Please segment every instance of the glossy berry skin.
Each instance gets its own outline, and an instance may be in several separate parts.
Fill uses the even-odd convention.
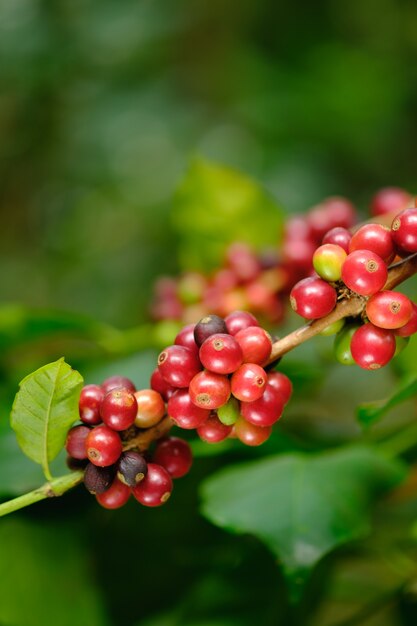
[[[220,407],[227,402],[230,396],[231,390],[229,379],[225,376],[207,371],[204,371],[197,374],[192,380],[189,387],[189,391],[192,402],[197,406],[206,409],[214,410]]]
[[[119,431],[125,430],[134,424],[138,408],[137,402],[134,393],[124,388],[110,390],[104,398],[100,410],[102,419],[105,424],[114,430]]]
[[[267,381],[268,386],[273,387],[277,391],[278,391],[284,404],[287,404],[291,397],[292,396],[293,388],[291,381],[286,375],[281,372],[274,371],[269,373],[268,372]]]
[[[391,360],[394,355],[396,348],[395,335],[389,330],[379,328],[370,323],[367,323],[357,329],[352,338],[351,343],[351,350],[352,356],[356,363],[364,369],[374,370],[384,366]]]
[[[410,319],[412,312],[412,304],[408,297],[401,293],[392,291],[381,291],[372,296],[367,302],[366,307],[366,313],[370,322],[376,326],[386,329],[396,329],[405,325]]]
[[[229,374],[235,371],[241,364],[243,360],[242,350],[238,342],[235,338],[228,334],[219,333],[212,335],[204,341],[200,348],[199,355],[200,360],[204,367],[210,371],[220,374]]]
[[[84,484],[87,490],[92,494],[100,494],[105,492],[111,485],[115,477],[116,470],[115,466],[103,467],[99,467],[89,462],[85,469],[84,476]]]
[[[86,440],[87,452],[87,456],[90,462],[100,467],[106,467],[115,464],[119,458],[122,452],[122,444],[119,434],[106,425],[99,425],[90,431]]]
[[[244,444],[250,446],[258,446],[264,443],[270,436],[272,432],[272,427],[264,427],[256,426],[248,422],[241,416],[233,427],[235,436]]]
[[[153,390],[158,392],[162,397],[165,402],[166,402],[176,389],[176,388],[168,384],[162,376],[157,367],[153,372],[150,379],[150,385]]]
[[[189,391],[185,389],[181,389],[176,391],[171,397],[168,402],[167,409],[168,414],[180,428],[187,429],[194,429],[201,425],[208,417],[210,413],[210,410],[195,405],[192,401]]]
[[[134,496],[143,506],[154,507],[160,506],[168,500],[172,492],[173,486],[172,478],[166,469],[160,465],[155,463],[149,463],[147,476],[135,487],[132,490]]]
[[[410,194],[401,188],[393,187],[387,187],[389,188],[384,188],[378,191],[373,198],[371,204],[371,211],[372,215],[382,215],[398,212],[404,209],[411,204],[411,198]]]
[[[117,464],[117,476],[120,481],[129,487],[133,487],[141,481],[145,476],[147,472],[147,463],[143,456],[134,450],[129,450],[122,453]]]
[[[78,425],[73,427],[68,431],[65,446],[67,453],[73,458],[78,460],[82,460],[87,459],[86,440],[91,430],[88,426],[84,425]]]
[[[343,248],[334,244],[323,244],[315,250],[313,257],[313,266],[318,275],[325,280],[329,282],[341,280],[341,269],[347,255]]]
[[[227,328],[224,319],[216,315],[210,315],[201,319],[196,325],[194,329],[194,334],[195,342],[199,348],[207,338],[214,334],[222,333],[227,334]]]
[[[110,487],[104,493],[96,494],[96,501],[104,508],[111,510],[120,508],[126,504],[130,497],[131,493],[130,487],[124,484],[116,477]]]
[[[226,439],[230,434],[232,430],[232,425],[228,426],[221,422],[216,414],[217,413],[212,413],[208,418],[197,430],[197,432],[200,438],[207,443],[218,443]]]
[[[332,244],[340,246],[347,253],[349,253],[349,246],[352,236],[350,232],[346,228],[340,227],[335,227],[327,232],[323,237],[322,244]]]
[[[335,337],[334,345],[333,349],[334,355],[338,362],[344,365],[354,365],[355,363],[351,351],[351,341],[353,336],[356,331],[362,325],[358,324],[347,324]]]
[[[106,394],[115,389],[122,389],[120,388],[126,389],[132,392],[136,392],[136,388],[134,384],[128,377],[115,375],[106,379],[102,384],[102,388],[105,395]]]
[[[267,374],[259,365],[251,363],[245,363],[231,376],[231,389],[233,396],[239,400],[246,402],[252,402],[260,398],[263,394],[265,390],[267,381]]]
[[[183,346],[173,345],[165,349],[158,357],[158,367],[161,375],[168,384],[177,388],[183,388],[188,387],[192,379],[202,368],[202,367],[197,355],[191,350]]]
[[[276,423],[282,415],[284,404],[281,394],[272,386],[267,384],[264,393],[258,400],[251,402],[241,402],[241,415],[250,423],[256,426],[263,427],[269,427]]]
[[[385,285],[387,278],[387,267],[383,260],[376,254],[367,250],[356,250],[348,255],[342,269],[342,279],[346,286],[354,292],[363,296],[369,296],[381,290]]]
[[[157,424],[165,414],[165,403],[160,393],[152,389],[143,389],[135,393],[135,396],[137,404],[137,410],[134,421],[135,425],[139,428],[148,428]]]
[[[227,403],[217,409],[217,415],[220,421],[227,426],[232,426],[237,420],[240,414],[240,403],[235,397],[231,396]]]
[[[312,277],[308,277],[298,282],[291,291],[290,296],[290,302],[293,310],[301,316],[307,319],[315,319],[323,317],[327,315],[332,311],[336,304],[337,297],[336,290],[328,283],[320,278]]]
[[[185,326],[181,330],[177,335],[174,341],[174,345],[180,345],[189,349],[198,356],[199,348],[196,343],[194,338],[194,334],[195,324],[190,324]]]
[[[392,223],[391,229],[392,233],[392,237],[396,245],[403,251],[410,253],[417,252],[417,208],[409,208],[399,213],[395,218]]]
[[[236,341],[238,342],[242,351],[243,359],[243,363],[255,363],[261,365],[267,361],[271,353],[272,347],[272,341],[270,336],[263,328],[252,326],[238,332],[235,336]]]
[[[101,422],[100,407],[105,394],[101,386],[92,384],[84,387],[81,392],[79,402],[79,414],[82,422],[88,425],[96,425]]]
[[[154,463],[160,465],[166,469],[173,479],[184,477],[189,471],[192,465],[193,460],[191,448],[185,440],[177,437],[168,437],[158,441],[153,457]]]
[[[259,322],[254,315],[247,311],[235,311],[226,316],[225,320],[224,320],[229,334],[234,336],[240,331],[251,326],[259,326]]]
[[[408,337],[412,335],[417,332],[417,305],[412,301],[412,310],[410,318],[408,322],[402,327],[395,330],[395,335],[402,337]]]
[[[368,250],[378,255],[387,264],[391,263],[395,256],[395,248],[390,229],[380,224],[370,223],[364,225],[356,231],[353,235],[350,243],[349,252],[353,252],[357,250]]]

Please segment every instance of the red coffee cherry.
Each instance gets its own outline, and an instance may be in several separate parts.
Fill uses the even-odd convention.
[[[259,365],[251,363],[245,363],[231,376],[231,389],[233,396],[242,401],[249,402],[253,402],[262,396],[265,390],[267,379],[267,374]]]
[[[122,452],[122,443],[119,434],[107,426],[105,425],[100,425],[90,431],[86,439],[87,455],[90,462],[100,467],[105,467],[116,463]]]
[[[331,229],[337,226],[341,226],[349,229],[355,221],[355,209],[348,199],[340,197],[330,197],[312,209],[307,216],[307,220],[311,230],[312,235],[317,241],[321,241],[324,235]]]
[[[412,309],[410,318],[408,322],[403,326],[395,330],[395,335],[406,338],[412,335],[417,332],[417,305],[411,301]]]
[[[191,448],[185,440],[177,437],[167,437],[158,442],[154,453],[153,460],[156,464],[160,465],[168,471],[172,478],[176,479],[185,476],[189,471],[192,465],[193,460]]]
[[[96,425],[101,422],[100,407],[105,394],[101,386],[92,384],[84,387],[81,392],[79,402],[79,413],[81,421],[88,425]]]
[[[126,504],[130,497],[131,493],[130,487],[124,484],[116,477],[110,487],[103,493],[96,493],[96,501],[104,508],[112,510],[120,508]]]
[[[207,409],[196,406],[192,400],[189,391],[181,388],[175,392],[168,401],[167,410],[168,414],[180,428],[187,429],[193,429],[199,427],[208,417],[211,412]]]
[[[260,264],[258,259],[254,252],[247,244],[237,242],[230,245],[229,246],[226,253],[226,259],[229,265],[233,270],[241,282],[245,282],[256,279],[260,272]]]
[[[232,426],[228,426],[221,422],[215,412],[213,412],[202,425],[197,428],[197,432],[200,438],[204,441],[208,443],[218,443],[224,440],[228,437],[232,430]]]
[[[132,392],[136,392],[136,388],[133,382],[128,378],[124,376],[115,375],[106,379],[101,386],[103,390],[104,395],[115,389],[119,389],[123,388],[128,390]]]
[[[71,428],[68,432],[65,445],[66,450],[69,455],[73,458],[78,460],[82,460],[87,459],[86,439],[89,434],[91,429],[87,426],[83,425],[78,425]]]
[[[234,336],[240,331],[251,326],[259,326],[259,323],[254,315],[247,311],[235,311],[226,316],[225,320],[226,327],[229,334]]]
[[[222,333],[227,334],[227,329],[224,319],[216,315],[210,315],[201,319],[196,325],[194,329],[194,334],[195,342],[199,348],[205,340],[209,337],[214,334]]]
[[[251,326],[238,332],[235,337],[242,351],[243,359],[243,363],[255,363],[261,365],[267,361],[271,353],[272,347],[272,341],[270,335],[262,328],[255,326]]]
[[[108,426],[114,430],[119,431],[125,430],[134,424],[138,408],[137,402],[134,393],[124,388],[116,388],[107,393],[102,402],[100,411],[103,422]]]
[[[175,345],[180,345],[189,349],[193,352],[198,356],[199,348],[196,343],[194,338],[194,334],[195,324],[190,324],[183,327],[182,329],[177,335],[174,342]]]
[[[292,384],[290,380],[286,375],[281,372],[276,371],[268,372],[267,380],[267,384],[272,387],[273,387],[280,393],[283,403],[287,404],[290,399],[292,395],[293,388]]]
[[[349,252],[353,252],[357,250],[368,250],[378,255],[387,264],[391,263],[395,256],[395,248],[390,229],[380,224],[369,223],[364,225],[356,231],[352,237],[349,248]]]
[[[229,379],[225,376],[207,371],[204,371],[197,374],[192,380],[189,387],[189,391],[192,402],[198,407],[212,410],[220,407],[228,401],[231,391]]]
[[[241,415],[250,423],[260,427],[269,427],[276,423],[281,416],[284,408],[284,402],[280,393],[272,386],[267,384],[262,397],[252,402],[241,402]]]
[[[331,282],[340,280],[341,276],[341,269],[347,255],[343,248],[334,244],[325,244],[318,247],[314,253],[313,258],[313,266],[318,275],[325,280]]]
[[[290,296],[290,302],[293,310],[301,316],[308,319],[315,319],[323,317],[327,315],[332,311],[336,304],[337,296],[336,290],[328,283],[320,278],[312,277],[308,277],[298,282],[291,291]]]
[[[410,208],[403,211],[396,216],[392,223],[391,229],[392,231],[392,237],[396,245],[404,251],[411,253],[417,252],[417,208]]]
[[[135,487],[132,490],[134,496],[143,506],[156,507],[162,505],[168,500],[172,492],[173,486],[171,476],[165,468],[155,463],[148,463],[148,472],[145,478]]]
[[[282,257],[287,266],[296,271],[298,275],[308,273],[312,268],[312,258],[317,245],[313,241],[309,240],[289,240],[283,242],[282,249]]]
[[[250,446],[258,446],[264,443],[270,436],[272,432],[272,427],[264,427],[256,426],[248,422],[242,417],[240,417],[233,427],[235,435],[243,444]]]
[[[376,254],[367,250],[358,250],[349,254],[342,268],[342,279],[346,286],[354,292],[363,296],[369,296],[381,290],[385,284],[388,276],[387,267],[383,260]]]
[[[188,387],[192,379],[202,368],[202,367],[197,355],[190,349],[182,346],[174,345],[165,349],[158,357],[158,367],[161,374],[165,381],[173,387],[181,388]]]
[[[150,383],[151,388],[159,393],[162,397],[165,402],[169,399],[170,395],[176,390],[176,388],[168,384],[162,376],[158,368],[156,368],[153,372],[151,376]]]
[[[135,425],[139,428],[148,428],[157,424],[165,414],[165,403],[160,393],[152,389],[143,389],[135,393],[135,397],[137,402],[137,410],[134,421]]]
[[[350,347],[352,356],[355,362],[362,368],[372,370],[385,366],[393,358],[396,348],[395,335],[389,330],[379,328],[370,323],[367,323],[357,329],[352,338]]]
[[[386,329],[396,329],[405,325],[410,319],[412,312],[412,304],[408,297],[401,293],[392,291],[382,291],[375,294],[367,301],[366,308],[366,313],[370,322],[376,326]]]
[[[340,227],[335,227],[327,232],[323,238],[322,244],[332,244],[337,245],[344,249],[346,253],[349,253],[349,247],[350,241],[352,237],[351,233],[346,228]]]
[[[388,187],[380,190],[376,193],[371,202],[371,211],[372,215],[384,215],[401,211],[411,204],[412,199],[409,193],[400,188],[394,187]]]
[[[200,360],[205,368],[213,372],[221,374],[229,374],[235,371],[241,364],[243,360],[243,356],[242,351],[237,339],[228,334],[214,334],[204,341],[200,348],[199,355]]]

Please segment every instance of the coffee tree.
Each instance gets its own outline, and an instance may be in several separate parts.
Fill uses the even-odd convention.
[[[11,410],[11,425],[22,453],[41,467],[46,483],[0,504],[0,515],[5,515],[42,500],[55,499],[81,483],[103,508],[113,510],[134,502],[153,509],[175,510],[176,480],[190,475],[204,458],[216,458],[216,468],[198,485],[203,516],[223,530],[256,537],[269,548],[286,580],[289,600],[285,623],[299,623],[310,589],[314,588],[313,568],[340,545],[373,536],[371,518],[376,506],[413,495],[413,467],[417,436],[414,407],[408,402],[417,390],[413,336],[417,331],[417,306],[412,299],[412,278],[417,271],[417,209],[408,193],[395,187],[380,191],[372,201],[370,218],[360,220],[352,203],[341,196],[328,198],[302,216],[286,218],[281,235],[283,216],[268,196],[254,183],[229,170],[200,162],[194,164],[177,194],[174,216],[181,242],[180,251],[185,272],[178,278],[158,280],[150,309],[155,322],[125,332],[71,320],[55,322],[58,329],[89,335],[106,350],[120,355],[160,344],[162,351],[140,377],[144,384],[116,369],[108,375],[87,382],[62,357],[29,373],[21,382]],[[357,430],[332,439],[320,431],[320,413],[331,413],[334,424],[356,404]],[[387,597],[401,596],[416,574],[414,564],[404,556]],[[391,375],[377,380],[377,399],[372,378],[392,362]],[[65,453],[68,472],[57,474],[54,465]],[[397,420],[391,409],[406,406],[406,415]],[[260,253],[259,244],[271,244],[271,236],[278,245]],[[403,532],[398,543],[412,541],[412,531]],[[363,402],[364,390],[369,389],[373,401]],[[230,192],[237,185],[241,192],[236,201]],[[319,345],[320,351],[308,354],[308,345]],[[300,361],[287,358],[304,349]],[[26,332],[39,332],[32,320]]]

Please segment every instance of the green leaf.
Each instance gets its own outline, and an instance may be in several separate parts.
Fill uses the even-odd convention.
[[[259,184],[235,170],[197,158],[192,162],[184,180],[176,193],[172,215],[173,225],[180,242],[179,256],[181,265],[184,270],[205,270],[218,267],[227,246],[233,241],[245,242],[257,248],[271,245],[276,246],[282,234],[283,214],[281,209]]]
[[[29,375],[22,380],[12,408],[11,417],[11,425],[16,434],[19,445],[25,454],[31,459],[42,466],[46,479],[51,480],[49,462],[55,458],[63,447],[68,429],[78,418],[78,401],[83,382],[81,375],[70,367],[63,359],[44,366]]]
[[[322,557],[339,545],[366,535],[370,530],[369,507],[376,495],[398,483],[405,476],[404,467],[397,461],[389,460],[372,449],[363,447],[351,447],[314,455],[293,454],[276,456],[222,470],[204,482],[201,489],[203,514],[215,524],[237,533],[251,533],[266,543],[280,561],[290,586],[293,599],[297,599],[311,570]]]
[[[378,401],[360,404],[357,408],[357,418],[362,425],[366,426],[370,426],[379,419],[391,409],[417,394],[417,375],[402,381],[391,395],[387,398]]]
[[[43,520],[41,524],[30,523],[18,517],[2,520],[0,527],[0,544],[1,548],[0,569],[0,623],[10,626],[44,626],[49,623],[61,626],[72,626],[76,624],[87,624],[91,626],[103,626],[108,623],[103,610],[103,601],[89,567],[90,554],[80,535],[62,520],[57,524],[50,524]]]

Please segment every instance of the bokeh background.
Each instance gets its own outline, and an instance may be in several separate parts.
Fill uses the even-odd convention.
[[[381,186],[396,185],[415,191],[417,128],[417,4],[412,0],[368,0],[303,2],[242,0],[235,2],[192,0],[0,0],[0,300],[1,439],[3,494],[19,493],[39,478],[21,462],[7,430],[7,414],[19,379],[31,370],[63,354],[91,380],[116,372],[132,374],[138,385],[145,385],[156,353],[151,350],[131,354],[130,342],[140,344],[141,324],[147,322],[152,285],[157,275],[179,272],[179,245],[172,223],[173,194],[196,154],[238,169],[258,180],[287,212],[301,212],[330,194],[348,195],[365,215],[371,195]],[[46,623],[100,626],[246,626],[255,620],[263,625],[337,624],[377,571],[384,578],[369,591],[370,600],[395,585],[371,549],[365,562],[355,550],[325,564],[299,614],[289,610],[281,573],[270,553],[257,539],[233,537],[212,526],[198,515],[198,484],[202,478],[224,463],[247,457],[241,451],[233,457],[201,457],[192,475],[179,485],[171,506],[157,511],[140,510],[133,504],[114,514],[98,510],[90,496],[79,491],[58,502],[44,503],[0,523],[0,623],[5,626],[35,626]],[[339,430],[329,420],[336,401],[325,407],[326,386],[319,401],[324,421],[312,428],[314,445],[357,435],[346,398],[346,418]],[[363,619],[360,624],[386,626],[411,623],[407,602],[401,610]],[[346,375],[337,369],[331,384],[344,388]],[[355,380],[366,400],[371,382]],[[387,380],[377,377],[374,392]],[[324,588],[330,579],[335,598]]]

